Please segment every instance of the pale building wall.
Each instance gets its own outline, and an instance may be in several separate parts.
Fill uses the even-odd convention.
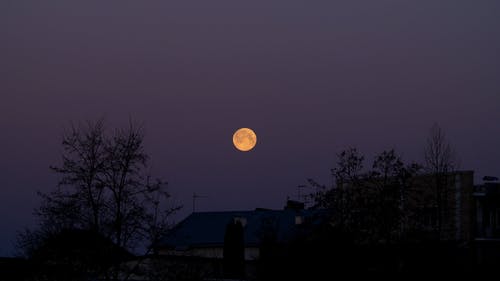
[[[181,251],[183,250],[166,250],[164,249],[159,251],[159,254],[163,255],[186,256],[191,256],[207,258],[212,258],[223,259],[223,247],[204,247],[202,248],[195,248],[187,250]],[[245,260],[249,261],[258,259],[260,252],[258,247],[246,247],[244,254]]]
[[[159,251],[159,254],[165,255],[184,256],[192,256],[208,258],[223,258],[223,248],[221,247],[205,247],[201,248],[196,248],[185,250],[175,250],[163,249]]]

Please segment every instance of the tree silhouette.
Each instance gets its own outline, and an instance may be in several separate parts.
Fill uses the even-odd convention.
[[[337,166],[331,170],[332,174],[335,177],[337,186],[341,186],[345,183],[356,183],[359,181],[363,167],[364,156],[360,154],[356,148],[350,148],[344,150],[338,155],[338,159]]]
[[[454,227],[450,218],[454,211],[450,195],[450,178],[456,166],[455,155],[443,132],[438,126],[434,125],[428,138],[425,153],[425,167],[416,163],[405,164],[393,149],[384,151],[375,156],[370,170],[363,171],[364,157],[355,148],[349,148],[338,154],[338,161],[331,171],[335,180],[331,186],[322,185],[312,179],[308,179],[310,186],[317,188],[313,195],[315,202],[314,208],[328,209],[330,214],[328,223],[342,236],[352,238],[353,252],[359,250],[362,256],[376,255],[380,268],[388,266],[393,269],[403,265],[411,270],[418,268],[414,263],[427,266],[435,262],[441,264],[454,265],[454,260],[438,261],[443,257],[447,257],[455,251],[465,254],[462,250],[454,246],[452,241],[443,241],[449,238],[448,231]],[[375,266],[369,257],[366,266]],[[419,259],[430,254],[435,259]],[[409,251],[406,256],[402,257],[405,249]]]
[[[62,146],[62,165],[50,167],[60,178],[57,189],[47,193],[38,192],[42,200],[41,206],[34,211],[40,221],[38,229],[27,231],[19,236],[19,244],[27,256],[31,256],[46,240],[63,231],[70,229],[90,231],[108,240],[121,248],[131,250],[142,244],[150,246],[165,232],[168,225],[168,217],[180,207],[169,204],[170,195],[166,190],[166,183],[160,179],[154,179],[149,175],[147,162],[149,157],[146,153],[143,146],[144,135],[139,127],[129,124],[128,128],[116,130],[110,134],[105,131],[103,120],[73,126],[63,135]]]
[[[428,184],[435,190],[436,223],[435,230],[438,237],[442,235],[444,223],[444,218],[446,215],[448,200],[448,174],[454,171],[456,164],[456,155],[446,137],[445,133],[436,122],[431,128],[428,136],[424,153],[425,159],[425,167],[428,173],[432,175],[432,181]]]
[[[89,280],[89,277],[93,278],[102,277],[108,268],[119,262],[124,261],[133,256],[122,248],[117,246],[109,240],[92,230],[64,229],[57,233],[47,236],[32,253],[30,259],[33,269],[30,277],[34,280]]]
[[[331,210],[332,224],[353,237],[360,243],[378,243],[383,242],[387,243],[391,241],[401,239],[409,229],[409,221],[411,209],[406,206],[406,202],[410,200],[411,193],[409,191],[413,183],[411,179],[420,173],[419,165],[415,164],[405,165],[393,149],[385,151],[375,156],[371,170],[362,173],[364,158],[356,148],[348,148],[337,155],[338,159],[335,167],[331,170],[336,182],[330,187],[319,184],[310,178],[308,182],[318,190],[313,196],[316,202],[315,207]]]

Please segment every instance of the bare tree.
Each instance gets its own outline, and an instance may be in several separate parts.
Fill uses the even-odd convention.
[[[331,170],[334,177],[335,177],[337,185],[341,185],[347,182],[353,183],[358,181],[360,177],[363,166],[364,156],[355,148],[351,148],[344,150],[338,155],[338,159],[337,166]]]
[[[403,214],[402,203],[404,199],[404,187],[402,184],[402,178],[405,166],[399,155],[392,149],[386,150],[375,156],[375,157],[369,177],[372,201],[370,208],[372,213],[370,227],[375,229],[377,233],[375,236],[388,242],[392,240],[394,235],[400,233],[400,226],[403,220]]]
[[[445,133],[437,123],[434,123],[430,130],[429,135],[427,139],[425,150],[425,161],[427,170],[431,173],[436,174],[445,174],[452,171],[455,167],[456,163],[456,159],[455,154],[451,146],[446,137]]]
[[[113,131],[110,135],[106,132],[103,120],[72,126],[69,131],[63,135],[62,146],[62,164],[51,168],[60,178],[57,190],[47,193],[39,193],[42,200],[41,206],[34,211],[40,220],[40,224],[37,230],[26,232],[20,236],[20,244],[25,246],[26,250],[32,250],[45,238],[67,229],[87,230],[98,234],[124,249],[133,250],[139,245],[147,245],[150,252],[152,246],[166,230],[169,225],[167,220],[171,214],[180,208],[170,203],[170,195],[167,191],[167,182],[149,176],[148,156],[144,149],[143,143],[144,135],[141,129],[131,123],[127,128]]]
[[[308,183],[318,191],[313,196],[316,208],[325,208],[332,211],[332,222],[343,230],[352,234],[351,236],[363,242],[378,243],[383,240],[389,243],[397,238],[400,242],[410,230],[410,218],[413,218],[413,209],[412,204],[415,200],[411,191],[413,187],[415,178],[420,172],[420,165],[416,164],[405,165],[401,158],[393,149],[384,151],[374,157],[372,169],[362,173],[364,157],[355,148],[350,148],[338,154],[338,160],[335,167],[331,170],[336,182],[330,187],[321,184],[309,178]]]
[[[340,152],[337,156],[338,160],[335,164],[335,167],[330,170],[331,176],[335,179],[331,186],[329,186],[319,183],[310,177],[307,180],[310,186],[316,190],[316,192],[310,195],[314,201],[316,207],[323,208],[337,208],[341,202],[337,202],[341,196],[341,187],[345,184],[351,184],[358,182],[361,176],[361,171],[363,167],[364,156],[355,148],[352,147]]]
[[[384,185],[390,180],[398,179],[397,178],[401,173],[404,167],[404,165],[399,155],[397,155],[393,148],[392,150],[384,151],[376,156],[372,166],[374,172],[377,176],[382,177]]]
[[[104,127],[103,120],[99,120],[95,123],[89,122],[78,126],[72,125],[70,131],[64,134],[62,142],[63,149],[62,164],[60,167],[51,167],[52,170],[60,175],[59,188],[55,191],[49,194],[40,194],[43,199],[43,205],[38,211],[39,216],[43,216],[50,213],[54,218],[58,218],[61,220],[52,222],[54,226],[75,227],[92,229],[99,233],[102,222],[106,198],[103,195],[105,192],[104,178],[102,173],[105,167],[106,161],[106,155],[105,150],[107,145],[104,133]],[[73,209],[73,214],[79,216],[79,220],[74,217],[70,217],[62,210],[69,207]]]
[[[334,179],[334,183],[330,187],[320,184],[312,179],[308,179],[309,185],[317,190],[311,197],[314,199],[316,208],[321,208],[330,209],[332,216],[332,222],[347,231],[358,229],[359,222],[358,218],[362,216],[360,207],[363,203],[364,195],[362,185],[364,185],[362,173],[364,157],[356,148],[348,148],[337,155],[338,159],[334,168],[331,169],[331,173]]]
[[[427,141],[424,154],[425,158],[425,167],[427,171],[432,177],[432,181],[431,185],[435,192],[436,222],[436,232],[439,238],[442,233],[444,214],[446,208],[448,193],[448,174],[454,171],[456,164],[456,159],[455,154],[443,131],[439,125],[436,122],[431,128]]]

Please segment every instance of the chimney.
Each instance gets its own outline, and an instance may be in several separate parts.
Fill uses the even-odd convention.
[[[287,202],[285,208],[284,208],[285,210],[289,209],[298,211],[299,210],[304,210],[304,203],[302,202],[297,201],[293,200],[287,200]]]

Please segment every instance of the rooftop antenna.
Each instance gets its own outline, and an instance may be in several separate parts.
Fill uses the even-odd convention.
[[[192,204],[192,211],[194,214],[195,210],[196,200],[198,198],[205,198],[208,196],[203,196],[199,195],[194,192],[193,191],[192,201],[193,199]]]

